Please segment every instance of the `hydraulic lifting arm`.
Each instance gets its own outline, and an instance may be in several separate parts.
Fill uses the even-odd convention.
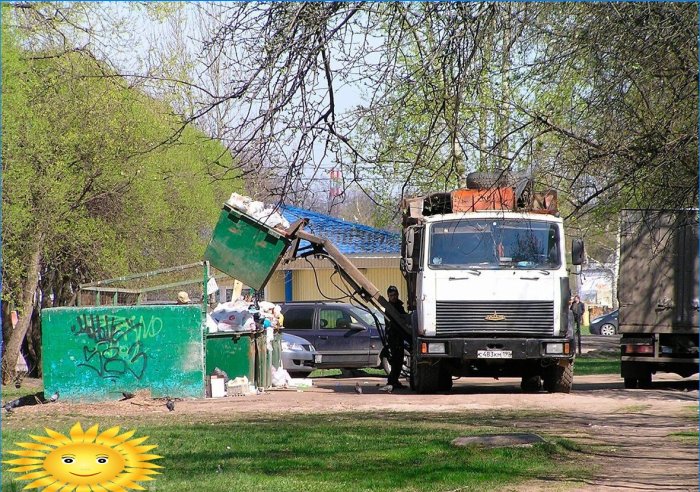
[[[328,240],[308,233],[302,230],[303,223],[296,222],[287,230],[288,236],[295,240],[286,260],[316,255],[326,256],[334,263],[337,271],[350,286],[362,299],[378,308],[383,308],[385,315],[395,326],[399,326],[411,337],[412,331],[406,320],[382,294],[370,280],[352,264],[350,260],[342,253]],[[312,250],[297,255],[298,240],[306,240],[312,245]]]

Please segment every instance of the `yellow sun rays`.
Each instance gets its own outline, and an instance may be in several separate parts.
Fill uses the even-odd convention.
[[[23,490],[40,489],[44,492],[124,492],[130,490],[145,490],[138,482],[155,480],[152,476],[160,473],[156,469],[163,467],[149,462],[163,457],[149,453],[157,445],[142,445],[149,437],[130,438],[135,434],[134,430],[119,434],[120,427],[112,427],[100,433],[97,424],[84,431],[78,422],[71,428],[68,437],[46,427],[46,436],[29,435],[35,442],[19,442],[14,444],[24,449],[9,450],[5,453],[19,457],[2,461],[13,466],[8,472],[25,473],[16,480],[31,481]]]

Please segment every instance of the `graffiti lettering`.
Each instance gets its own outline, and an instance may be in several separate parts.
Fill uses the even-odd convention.
[[[143,375],[147,365],[147,355],[142,348],[142,339],[156,336],[162,328],[162,320],[153,317],[146,329],[143,316],[137,323],[134,317],[127,318],[108,315],[91,315],[83,314],[76,319],[76,324],[71,327],[71,332],[76,336],[85,335],[88,340],[83,347],[83,355],[84,361],[77,364],[95,371],[101,378],[115,379],[130,373],[139,380]]]

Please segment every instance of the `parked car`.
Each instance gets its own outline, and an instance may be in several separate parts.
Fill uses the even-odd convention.
[[[293,302],[280,305],[284,316],[284,332],[305,338],[311,342],[321,356],[320,362],[316,363],[316,368],[353,369],[371,367],[382,367],[381,356],[383,346],[377,325],[383,323],[383,316],[371,313],[364,309],[350,304],[317,301],[313,302]]]
[[[598,317],[592,320],[589,327],[591,334],[608,336],[612,336],[618,333],[618,310],[614,310],[614,311]]]
[[[321,361],[321,355],[317,353],[313,345],[306,339],[287,333],[282,333],[281,346],[281,351],[282,367],[293,377],[305,377],[316,368],[315,364]]]

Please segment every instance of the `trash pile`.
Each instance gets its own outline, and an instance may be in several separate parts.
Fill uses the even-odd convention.
[[[218,304],[206,318],[206,326],[209,333],[224,332],[252,332],[264,329],[268,330],[268,344],[271,344],[274,329],[282,327],[283,319],[280,307],[270,302],[260,301],[257,308],[250,301],[238,300]]]
[[[232,193],[226,204],[238,210],[270,227],[278,227],[286,229],[290,226],[289,222],[271,206],[266,206],[262,201],[255,201],[251,198],[237,193]]]
[[[284,319],[279,305],[266,301],[260,301],[255,304],[240,298],[233,301],[218,304],[206,317],[206,327],[210,333],[224,332],[243,333],[264,332],[268,357],[271,358],[275,331],[283,327]],[[244,396],[256,394],[256,388],[245,376],[229,380],[228,375],[217,367],[209,376],[209,386],[206,394],[211,397],[234,396]],[[311,381],[306,379],[292,378],[288,372],[283,368],[281,359],[279,367],[271,366],[271,386],[279,388],[296,387],[308,387],[312,385]]]

